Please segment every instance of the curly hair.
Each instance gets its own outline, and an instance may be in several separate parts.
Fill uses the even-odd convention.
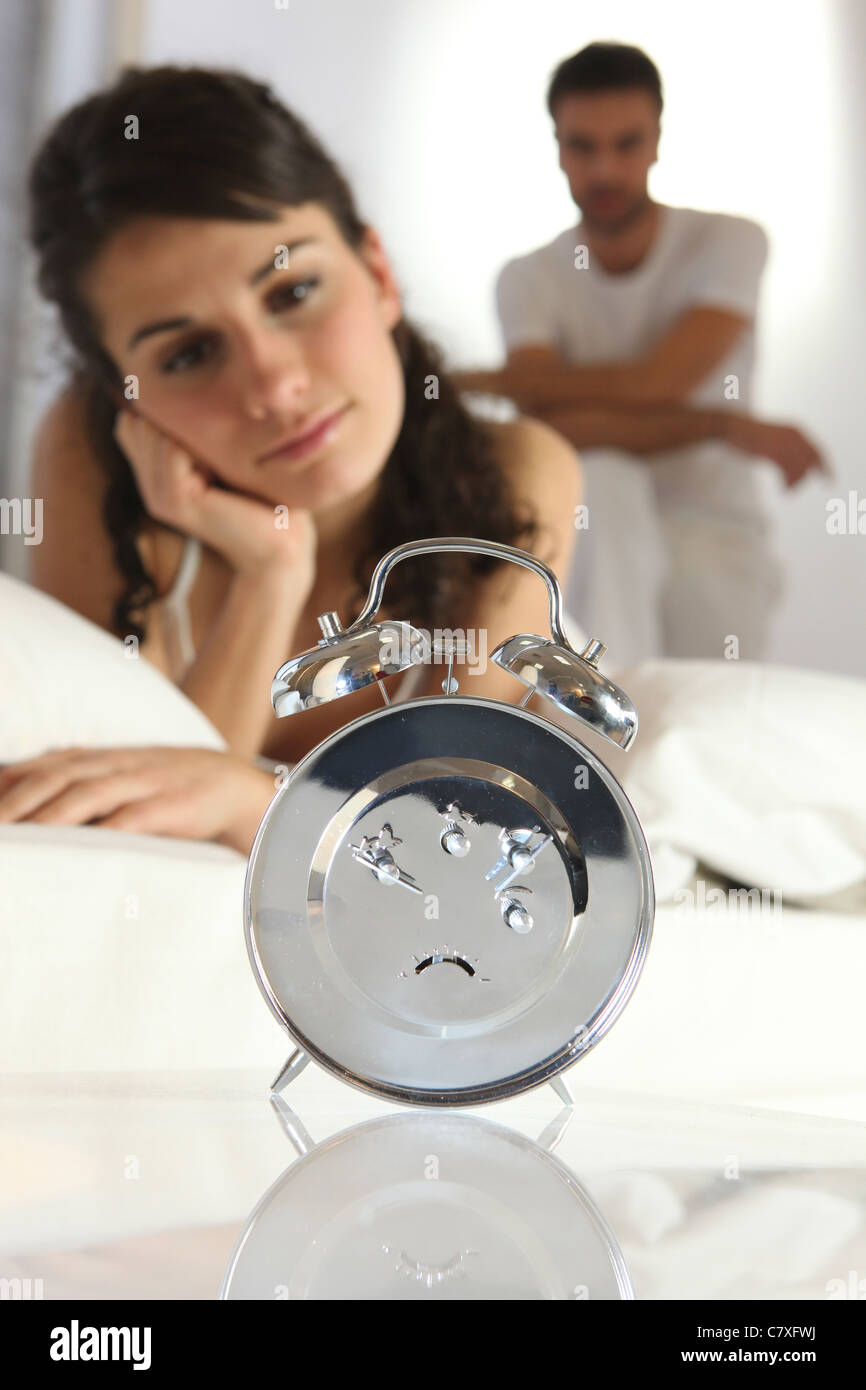
[[[124,585],[113,614],[117,633],[146,636],[145,612],[158,591],[135,543],[146,514],[132,468],[112,435],[123,378],[105,347],[81,287],[83,275],[105,243],[119,228],[144,215],[263,221],[278,220],[278,207],[317,203],[330,214],[346,243],[356,251],[366,230],[344,175],[306,125],[263,84],[233,70],[164,66],[124,68],[113,85],[72,106],[51,128],[33,157],[28,176],[30,241],[37,258],[37,282],[42,295],[56,306],[71,355],[72,385],[84,402],[87,438],[108,479],[102,515]],[[533,550],[540,527],[531,507],[519,506],[499,463],[489,425],[466,409],[443,367],[441,350],[405,317],[391,330],[405,378],[405,407],[399,434],[383,469],[352,578],[362,603],[376,562],[395,545],[430,535],[471,535]],[[392,571],[388,592],[392,609],[401,606],[412,621],[432,629],[443,624],[475,576],[486,575],[501,562],[492,557],[453,552],[411,557]],[[122,138],[131,112],[139,119],[139,139]],[[426,385],[432,376],[438,379],[438,396],[431,401]]]

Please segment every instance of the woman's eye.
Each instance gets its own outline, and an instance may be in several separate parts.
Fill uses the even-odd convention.
[[[172,355],[162,364],[161,371],[166,374],[170,374],[189,371],[205,364],[214,355],[214,341],[210,338],[202,338],[189,343]],[[319,286],[320,280],[314,276],[303,281],[283,285],[269,296],[268,303],[275,310],[302,305],[310,296],[310,292]]]
[[[318,278],[310,278],[303,281],[286,284],[269,296],[269,304],[281,307],[302,304],[309,298],[310,290],[318,286],[319,282]]]
[[[189,370],[201,365],[206,362],[213,348],[213,340],[206,338],[200,338],[186,345],[177,352],[173,354],[162,364],[161,371],[167,374]]]

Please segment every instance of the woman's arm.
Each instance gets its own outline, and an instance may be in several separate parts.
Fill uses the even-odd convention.
[[[294,633],[314,574],[315,530],[311,518],[297,511],[290,513],[291,534],[274,528],[273,507],[225,492],[209,500],[213,533],[233,555],[224,559],[233,571],[228,593],[194,662],[179,686],[220,730],[232,750],[243,755],[257,754],[275,717],[268,698],[271,679],[293,644]],[[124,588],[101,514],[107,481],[87,438],[83,407],[73,391],[67,390],[51,406],[35,433],[31,477],[34,496],[43,497],[43,540],[31,560],[31,582],[116,636],[113,610]],[[127,445],[136,451],[138,474],[146,475],[157,513],[176,504],[174,463],[153,456],[161,445],[147,422],[136,422],[137,428],[125,431]],[[147,641],[140,650],[146,659],[154,659]],[[196,499],[185,503],[192,513]]]
[[[299,594],[292,566],[275,565],[257,575],[235,574],[224,604],[193,664],[180,682],[180,689],[202,710],[223,735],[233,752],[253,756],[257,754],[277,720],[268,695],[273,677],[293,649],[294,635],[306,599]]]
[[[277,777],[234,753],[198,748],[148,746],[113,748],[64,748],[0,768],[0,824],[25,822],[60,825],[92,825],[143,834],[216,841],[248,856],[260,821],[278,788]]]
[[[210,629],[191,670],[185,674],[181,687],[220,730],[235,753],[255,756],[275,718],[267,695],[273,674],[284,661],[316,576],[317,534],[312,514],[294,507],[285,513],[270,501],[223,486],[210,467],[140,413],[126,410],[117,417],[114,434],[131,465],[145,509],[153,517],[201,540],[224,559],[232,574],[228,597]]]
[[[576,509],[583,497],[583,473],[577,453],[553,429],[532,418],[520,417],[515,421],[491,425],[498,441],[501,466],[511,486],[515,500],[527,503],[537,518],[540,533],[532,552],[552,569],[564,590],[572,560],[576,537]],[[502,640],[521,632],[549,635],[548,587],[537,573],[512,563],[501,563],[494,572],[477,583],[464,608],[448,617],[451,628],[464,630],[468,647],[467,656],[454,662],[452,674],[458,681],[460,693],[516,703],[526,696],[526,686],[488,659],[491,652]],[[441,695],[448,667],[438,656],[420,695]]]

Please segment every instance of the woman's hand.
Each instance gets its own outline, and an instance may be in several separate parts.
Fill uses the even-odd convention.
[[[0,823],[24,821],[60,825],[93,825],[145,834],[218,841],[248,855],[259,823],[277,789],[275,777],[237,754],[207,749],[153,746],[113,748],[65,748],[0,768]]]
[[[316,529],[311,512],[301,509],[290,509],[287,527],[277,525],[279,518],[274,505],[221,484],[212,469],[138,413],[126,408],[116,418],[114,436],[129,461],[147,512],[156,519],[204,541],[226,559],[238,573],[257,574],[272,567],[291,569],[294,591],[305,598],[311,592],[315,576]]]

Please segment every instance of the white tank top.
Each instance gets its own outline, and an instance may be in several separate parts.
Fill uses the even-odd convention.
[[[200,541],[195,536],[187,536],[180,566],[172,588],[161,601],[172,676],[176,683],[180,682],[195,657],[189,606],[189,598],[200,564],[202,547]]]

